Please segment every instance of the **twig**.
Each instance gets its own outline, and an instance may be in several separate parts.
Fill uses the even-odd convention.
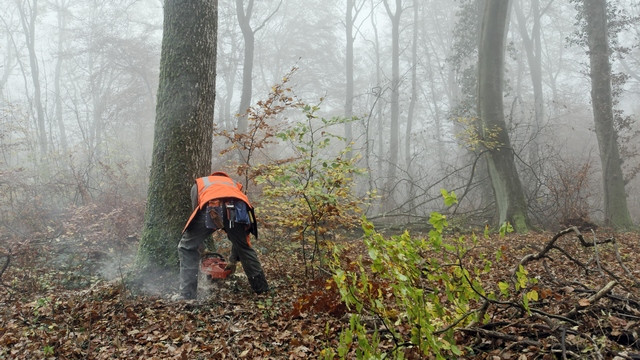
[[[556,246],[555,243],[563,236],[572,232],[575,233],[582,246],[587,247],[595,246],[599,244],[614,242],[613,237],[600,242],[596,241],[592,243],[587,242],[577,227],[573,226],[557,233],[545,246],[541,251],[536,254],[529,254],[522,258],[518,265],[511,271],[511,275],[514,277],[521,264],[523,266],[532,261],[538,260],[547,257],[548,252],[555,248],[561,252],[570,259],[586,269],[585,265],[570,257],[568,253],[561,248]]]
[[[469,316],[476,312],[480,312],[480,314],[484,314],[484,313],[488,307],[489,303],[489,302],[485,300],[481,308],[479,309],[471,310],[467,312],[461,316],[453,322],[447,326],[439,330],[433,332],[434,335],[439,335],[448,331],[457,325]]]
[[[562,356],[563,360],[565,360],[567,359],[566,354],[566,328],[564,327],[562,328],[561,337],[561,342]]]
[[[524,339],[518,336],[512,335],[507,334],[496,331],[487,330],[480,328],[475,327],[471,328],[461,328],[458,330],[465,332],[479,334],[490,337],[501,339],[503,340],[519,342],[524,344],[532,346],[540,347],[543,345],[539,342],[534,340]]]
[[[553,318],[567,322],[572,324],[573,325],[579,325],[579,322],[576,321],[565,316],[545,312],[538,309],[532,308],[530,308],[530,311],[546,317]]]
[[[546,245],[539,253],[535,254],[529,254],[522,258],[518,265],[512,271],[512,275],[516,273],[521,264],[523,266],[531,261],[538,260],[546,256],[549,251],[554,248],[555,242],[561,237],[569,233],[574,232],[579,233],[579,230],[574,226],[561,231],[556,234]]]
[[[579,310],[584,308],[591,304],[596,302],[603,297],[612,290],[615,286],[619,284],[616,280],[612,280],[597,292],[593,295],[587,299],[589,305],[583,306],[579,304],[570,311],[563,316],[570,318],[576,315]]]
[[[601,276],[604,276],[604,271],[603,273],[602,267],[600,263],[599,254],[597,244],[597,238],[592,228],[593,239],[594,255],[597,266]]]
[[[617,242],[614,241],[613,244],[615,254],[618,262],[625,272],[630,279],[633,280],[634,284],[638,287],[640,287],[640,283],[637,279],[623,262],[621,258]]]

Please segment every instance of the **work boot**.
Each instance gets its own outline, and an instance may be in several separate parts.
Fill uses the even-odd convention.
[[[261,273],[248,279],[249,282],[253,291],[257,294],[261,294],[269,291],[269,287],[266,279],[263,273]]]
[[[237,264],[237,262],[233,261],[235,262],[231,262],[227,263],[227,264],[224,269],[226,271],[231,271],[229,275],[234,274],[236,270]]]

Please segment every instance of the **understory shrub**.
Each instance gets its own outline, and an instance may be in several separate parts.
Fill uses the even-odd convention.
[[[473,265],[465,265],[464,257],[478,240],[474,234],[445,240],[442,235],[448,225],[446,216],[434,211],[428,220],[432,226],[427,238],[411,236],[407,231],[400,235],[387,238],[375,231],[374,226],[363,217],[362,222],[367,255],[352,260],[345,256],[345,248],[336,248],[331,266],[334,281],[337,285],[343,301],[351,314],[348,326],[342,329],[337,347],[324,349],[323,354],[326,359],[351,357],[355,355],[359,359],[368,359],[422,357],[441,359],[460,357],[466,350],[456,345],[454,328],[484,321],[484,312],[478,311],[484,299],[497,299],[495,291],[485,291],[479,276],[490,271],[494,262],[485,256]],[[457,202],[455,195],[442,190],[446,206]],[[503,226],[501,232],[507,232],[510,226]],[[485,229],[485,237],[490,236]]]

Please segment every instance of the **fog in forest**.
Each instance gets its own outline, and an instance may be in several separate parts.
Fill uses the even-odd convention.
[[[478,54],[482,17],[481,0],[328,0],[218,1],[215,115],[216,134],[247,130],[246,108],[258,109],[278,84],[298,103],[315,107],[316,121],[339,118],[354,119],[324,129],[339,137],[315,156],[330,158],[341,156],[357,159],[356,165],[364,171],[355,179],[354,194],[359,197],[376,194],[363,210],[369,218],[380,223],[425,224],[433,210],[455,215],[460,227],[496,226],[496,204],[485,160],[493,129],[478,137]],[[162,1],[3,0],[0,21],[0,239],[28,236],[58,237],[70,232],[86,241],[100,242],[104,230],[84,227],[98,220],[123,241],[135,241],[142,222],[152,159],[163,25]],[[589,52],[585,22],[575,1],[523,0],[511,2],[504,50],[503,99],[504,118],[517,172],[510,175],[520,179],[531,223],[537,228],[554,229],[577,219],[600,224],[605,218],[601,153],[595,132]],[[640,5],[635,0],[608,1],[611,80],[614,125],[631,219],[637,225],[640,214],[638,115],[640,111]],[[295,146],[276,137],[253,155],[253,164],[273,163],[295,155]],[[233,169],[234,152],[219,153],[230,146],[225,136],[213,136],[212,169]],[[267,120],[282,131],[307,118],[302,107],[290,106]],[[455,192],[460,203],[447,207],[442,201],[441,189]],[[249,187],[259,210],[261,199],[258,185]]]

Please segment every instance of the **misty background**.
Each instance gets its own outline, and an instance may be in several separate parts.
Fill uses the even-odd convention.
[[[455,210],[462,227],[490,224],[496,215],[490,185],[480,163],[471,134],[477,106],[475,88],[481,1],[465,0],[218,1],[219,6],[215,123],[219,131],[243,128],[242,115],[246,108],[267,97],[272,87],[291,73],[287,84],[299,100],[319,106],[322,117],[355,117],[354,122],[333,129],[353,143],[352,155],[361,157],[357,165],[366,169],[355,190],[360,194],[375,191],[377,198],[365,211],[372,220],[404,224],[425,222],[432,210],[445,211],[440,192],[442,188],[464,195]],[[57,238],[66,236],[95,245],[112,236],[126,244],[135,243],[142,221],[151,161],[163,15],[162,0],[87,1],[83,0],[1,0],[0,31],[0,222],[3,239],[32,237]],[[601,222],[603,214],[602,178],[591,105],[588,55],[574,1],[524,0],[512,2],[506,48],[504,100],[505,118],[533,224],[551,230],[573,219]],[[616,119],[630,215],[636,224],[640,211],[637,121],[640,110],[640,4],[635,0],[608,1],[615,37],[611,37]],[[228,146],[223,137],[214,137],[213,169],[224,169],[231,157],[217,154]],[[277,159],[287,146],[275,144],[258,157],[264,161]],[[285,124],[303,114],[288,113],[278,120]],[[541,90],[534,96],[536,82]]]

